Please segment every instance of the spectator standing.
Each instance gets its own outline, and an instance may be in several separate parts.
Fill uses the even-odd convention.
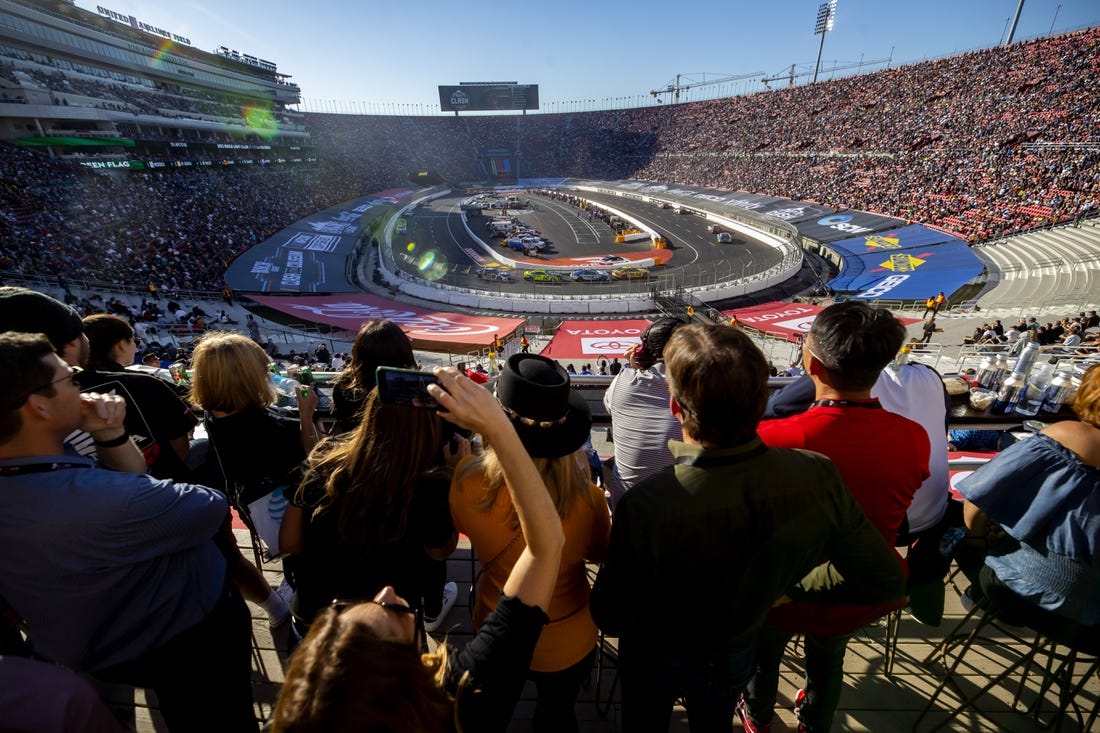
[[[684,440],[669,444],[677,462],[634,487],[618,502],[608,554],[593,591],[592,607],[595,620],[604,632],[618,636],[624,732],[667,731],[674,699],[683,697],[693,731],[730,731],[737,698],[753,671],[755,637],[776,599],[868,604],[898,598],[904,591],[904,578],[895,556],[852,497],[832,463],[817,453],[765,447],[755,433],[767,399],[768,362],[747,336],[738,329],[691,324],[677,329],[665,349],[671,410],[683,426]],[[675,599],[676,608],[691,608],[691,620],[669,623],[668,604],[654,603],[655,598]],[[830,564],[815,567],[826,556]]]
[[[527,543],[503,587],[501,600],[476,637],[460,652],[445,647],[440,654],[420,655],[416,628],[406,602],[387,587],[370,602],[351,606],[339,603],[323,611],[292,660],[275,711],[272,728],[275,733],[299,730],[333,730],[345,725],[393,730],[445,731],[455,729],[501,733],[508,728],[536,643],[545,624],[556,584],[565,537],[550,496],[509,420],[491,393],[450,369],[435,369],[443,388],[432,385],[427,388],[443,408],[443,417],[479,434],[499,451],[504,479]],[[393,673],[378,674],[381,668]]]
[[[569,377],[557,362],[541,356],[517,354],[507,360],[496,387],[496,396],[513,422],[525,450],[535,462],[551,496],[566,538],[558,579],[548,612],[551,620],[535,648],[529,675],[536,685],[537,697],[532,726],[536,733],[568,733],[578,730],[573,707],[581,685],[588,677],[596,656],[597,630],[590,613],[586,562],[602,562],[610,530],[610,520],[602,492],[591,481],[584,449],[591,427],[591,417],[583,397],[570,387]],[[489,444],[484,453],[458,465],[451,495],[451,510],[457,529],[467,535],[483,564],[473,615],[475,628],[481,628],[498,603],[503,588],[526,543],[512,503],[496,448]]]
[[[864,513],[889,546],[893,546],[914,495],[929,475],[929,439],[919,424],[884,409],[870,393],[884,367],[892,361],[905,339],[905,326],[886,309],[872,308],[862,301],[847,301],[829,306],[817,315],[802,345],[803,364],[815,387],[815,400],[806,412],[786,418],[762,422],[757,433],[768,446],[811,450],[831,458]],[[805,634],[806,686],[796,695],[796,716],[807,731],[828,733],[842,687],[843,658],[851,633],[906,602],[903,594],[888,602],[866,606],[823,606],[811,603],[792,602],[773,609],[757,640],[756,670],[738,712],[746,731],[767,730],[771,720],[783,652],[792,634]],[[881,440],[885,434],[904,451],[882,451]],[[899,572],[903,561],[897,556]]]
[[[606,390],[603,401],[611,420],[614,439],[614,459],[610,466],[609,490],[613,507],[624,493],[642,480],[673,463],[673,456],[668,447],[668,441],[682,438],[680,423],[668,410],[669,392],[665,374],[663,351],[671,335],[684,322],[674,318],[661,318],[647,326],[639,343],[626,352],[627,366],[622,368]]]

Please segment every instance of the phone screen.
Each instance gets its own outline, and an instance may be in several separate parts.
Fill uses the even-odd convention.
[[[439,405],[426,389],[429,384],[439,384],[438,378],[433,373],[385,367],[378,367],[376,375],[380,401],[387,403],[432,409],[438,409]]]

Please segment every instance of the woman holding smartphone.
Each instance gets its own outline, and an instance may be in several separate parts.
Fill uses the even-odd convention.
[[[595,658],[598,632],[589,609],[590,590],[585,561],[600,562],[606,553],[610,532],[610,516],[602,491],[593,484],[584,447],[591,429],[591,417],[584,398],[571,388],[568,374],[555,362],[539,355],[517,354],[507,359],[497,384],[496,396],[514,426],[524,450],[534,460],[555,508],[555,522],[562,527],[567,540],[549,611],[550,621],[536,648],[527,676],[535,682],[538,696],[532,722],[535,733],[567,733],[578,730],[574,706],[581,684],[587,679]],[[482,628],[498,605],[501,591],[529,541],[514,504],[504,468],[504,448],[488,440],[485,452],[458,465],[451,491],[451,511],[457,528],[468,536],[483,565],[473,615],[475,628]]]
[[[447,503],[451,475],[446,460],[456,460],[458,451],[445,446],[442,420],[435,410],[384,402],[375,388],[367,393],[361,420],[353,431],[325,440],[311,454],[307,471],[284,516],[280,534],[280,547],[296,556],[297,585],[291,604],[297,630],[302,633],[334,598],[370,598],[385,586],[394,586],[415,610],[427,611],[437,623],[444,614],[439,610],[442,563],[453,551],[458,541]],[[457,585],[449,582],[447,590],[452,600],[457,596]],[[458,443],[468,452],[468,442]]]
[[[453,369],[435,369],[442,384],[427,387],[449,421],[483,435],[499,452],[505,482],[526,542],[503,587],[501,599],[477,636],[459,653],[444,645],[438,654],[421,655],[409,606],[391,587],[385,587],[369,601],[349,606],[340,603],[321,612],[307,637],[291,661],[272,721],[273,731],[337,730],[368,726],[381,730],[466,731],[503,732],[509,725],[536,642],[546,622],[565,539],[553,502],[509,419],[490,393]]]

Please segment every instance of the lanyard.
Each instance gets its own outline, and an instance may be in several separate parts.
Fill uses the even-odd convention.
[[[51,462],[4,466],[0,466],[0,476],[15,476],[36,473],[40,473],[63,469],[76,468],[93,468],[88,463],[57,461],[59,462]]]
[[[882,409],[881,403],[876,400],[868,401],[858,401],[840,400],[824,399],[822,400],[816,400],[811,403],[811,406],[815,407],[819,406],[824,407],[851,407],[871,409]]]

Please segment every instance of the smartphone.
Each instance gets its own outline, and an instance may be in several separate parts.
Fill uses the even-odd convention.
[[[439,384],[438,378],[430,372],[381,366],[376,369],[376,377],[379,399],[385,403],[433,409],[439,409],[439,405],[426,389],[429,384]]]

